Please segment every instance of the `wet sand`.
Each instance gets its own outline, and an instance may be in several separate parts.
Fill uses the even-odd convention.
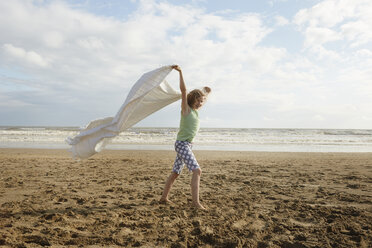
[[[69,152],[61,150],[14,149],[0,149],[0,246],[17,247],[63,246],[144,247],[284,247],[292,248],[313,247],[372,247],[372,153],[284,153],[200,151],[195,152],[203,171],[201,179],[201,203],[207,207],[208,211],[195,210],[191,205],[190,181],[192,176],[185,169],[177,180],[169,197],[176,205],[164,205],[158,203],[166,179],[170,172],[175,156],[174,151],[104,151],[87,160],[81,161],[71,160]]]

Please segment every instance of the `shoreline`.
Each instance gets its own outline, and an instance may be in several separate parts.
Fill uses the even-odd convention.
[[[193,151],[207,151],[230,152],[274,152],[297,153],[353,153],[357,154],[368,153],[372,153],[370,146],[352,146],[348,147],[342,146],[334,146],[308,145],[304,146],[292,145],[216,145],[212,146],[208,145],[203,145],[193,144]],[[103,150],[114,151],[124,151],[128,150],[133,151],[174,151],[174,145],[172,144],[161,145],[155,144],[115,144],[110,144]],[[24,149],[67,150],[71,149],[69,145],[61,144],[52,144],[34,145],[36,144],[28,145],[23,144],[1,145],[0,143],[0,149]]]
[[[259,159],[263,161],[267,159],[273,161],[276,159],[291,159],[297,162],[296,159],[300,159],[304,160],[317,158],[332,161],[332,159],[346,159],[345,163],[349,162],[351,167],[355,160],[365,161],[368,168],[372,168],[372,152],[298,152],[264,151],[232,151],[210,150],[193,150],[198,161],[206,159],[208,161],[218,161],[222,159],[238,160],[241,159]],[[105,149],[89,158],[80,160],[72,158],[72,154],[68,149],[52,148],[48,149],[44,148],[0,148],[0,160],[3,156],[7,157],[20,156],[31,157],[35,156],[50,157],[64,157],[67,159],[71,159],[71,162],[78,161],[82,162],[90,160],[113,159],[118,159],[122,157],[131,157],[129,156],[140,157],[143,155],[149,160],[152,156],[156,159],[163,156],[167,159],[171,159],[169,163],[173,164],[176,153],[173,149],[165,150],[151,150],[133,149],[127,150],[109,149]],[[369,171],[371,172],[370,176],[372,177],[372,169]],[[369,161],[371,165],[369,167]]]
[[[240,128],[201,128],[194,142],[193,150],[241,151],[294,152],[372,152],[372,130],[350,129],[276,129],[268,128],[264,129]],[[2,139],[0,148],[41,148],[68,149],[69,145],[65,141],[67,137],[73,137],[79,133],[66,127],[55,128],[50,129],[46,127],[41,128],[23,127],[25,128],[1,129]],[[114,150],[173,150],[178,128],[143,128],[139,127],[124,131],[108,142],[106,148]]]
[[[171,170],[175,155],[175,151],[119,150],[105,150],[88,159],[79,161],[73,159],[67,149],[1,149],[0,154],[0,245],[15,247],[42,246],[84,246],[95,245],[115,247],[132,247],[136,246],[153,247],[310,247],[336,247],[367,248],[372,241],[372,155],[368,153],[327,153],[212,151],[194,151],[202,170],[200,194],[201,203],[207,207],[209,211],[197,211],[191,207],[190,181],[192,176],[185,168],[176,181],[169,197],[177,205],[164,205],[158,203],[165,181]]]
[[[157,150],[155,149],[130,149],[126,150],[112,149],[105,149],[86,159],[74,159],[72,153],[69,149],[53,148],[0,148],[0,160],[2,155],[9,156],[20,155],[32,156],[40,155],[48,157],[63,157],[71,159],[73,161],[82,161],[106,158],[106,159],[111,157],[115,159],[122,156],[126,157],[132,155],[139,156],[142,154],[152,154],[149,156],[165,156],[172,159],[176,156],[176,152],[172,149]],[[370,159],[372,166],[372,152],[303,152],[271,151],[238,151],[230,150],[232,151],[212,150],[192,150],[199,161],[199,156],[206,157],[211,157],[215,160],[226,158],[230,158],[231,159],[236,158],[263,157],[261,158],[270,157],[281,157],[286,156],[293,157],[293,159],[302,157],[307,158],[317,157],[330,158],[336,157],[345,158],[355,158],[364,159],[368,162]]]

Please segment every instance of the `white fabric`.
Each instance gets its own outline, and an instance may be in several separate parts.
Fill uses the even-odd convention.
[[[98,152],[101,151],[110,139],[116,136],[121,132],[131,127],[149,115],[174,102],[181,98],[181,94],[173,89],[165,80],[166,76],[172,71],[172,66],[165,66],[155,70],[145,73],[135,84],[130,91],[124,103],[119,110],[115,117],[110,117],[93,121],[89,123],[85,129],[80,132],[76,137],[69,137],[66,139],[67,143],[71,145],[71,150],[75,158],[88,158]]]

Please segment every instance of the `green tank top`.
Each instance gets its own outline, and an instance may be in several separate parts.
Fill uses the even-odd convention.
[[[199,129],[199,121],[198,112],[195,110],[191,109],[189,114],[187,116],[183,116],[181,112],[181,118],[179,131],[177,136],[177,140],[182,141],[187,141],[192,142]]]

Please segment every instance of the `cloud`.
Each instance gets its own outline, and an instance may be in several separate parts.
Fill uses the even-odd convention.
[[[0,93],[0,107],[4,110],[8,112],[10,109],[8,108],[13,108],[13,107],[17,108],[32,107],[33,105],[21,100],[22,99],[15,99],[9,96],[2,93]]]
[[[52,48],[60,48],[63,46],[64,42],[64,38],[62,34],[60,32],[56,31],[47,31],[44,35],[43,39],[46,46]]]
[[[365,7],[369,5],[369,0],[324,0],[310,8],[301,10],[295,15],[294,20],[296,24],[301,25],[317,26],[328,27],[333,27],[341,23],[349,18],[355,18],[357,14],[360,18],[360,9]]]
[[[300,10],[294,17],[293,22],[299,26],[301,30],[305,32],[306,36],[305,44],[308,46],[314,45],[315,46],[325,43],[341,39],[351,41],[352,45],[350,46],[359,46],[372,41],[372,31],[370,27],[372,24],[372,19],[370,14],[372,10],[372,3],[368,0],[325,0],[310,8]],[[320,38],[314,40],[314,37]]]
[[[371,40],[370,4],[366,1],[325,1],[297,13],[290,24],[281,14],[271,17],[259,13],[235,12],[228,15],[199,8],[195,5],[178,5],[163,1],[135,1],[136,9],[127,16],[118,18],[102,16],[88,12],[62,1],[0,1],[0,69],[2,74],[0,85],[2,104],[17,113],[26,111],[41,123],[64,125],[83,125],[92,119],[113,115],[121,105],[130,88],[142,73],[160,66],[176,63],[182,66],[188,88],[194,88],[206,84],[212,87],[213,92],[209,104],[211,112],[205,120],[209,126],[228,125],[260,125],[258,119],[283,126],[291,126],[294,118],[298,116],[297,125],[312,122],[312,116],[322,116],[324,124],[336,108],[340,116],[347,117],[340,106],[341,98],[333,98],[339,102],[333,103],[328,99],[332,92],[340,93],[344,99],[359,97],[366,106],[369,102],[365,92],[371,92],[369,82],[372,65],[372,50],[367,45]],[[293,29],[293,22],[297,27],[303,40],[303,49],[299,51],[278,45],[270,37],[270,33]],[[240,114],[223,121],[219,113],[224,110],[228,115],[237,110]],[[177,88],[178,77],[174,73],[169,76],[170,83]],[[58,109],[61,114],[51,121],[47,113],[54,113]],[[368,108],[361,108],[365,117],[370,115]],[[321,111],[322,105],[334,106]],[[283,44],[289,43],[282,34]],[[351,87],[349,82],[358,79]],[[168,125],[165,117],[163,125]]]
[[[286,2],[289,0],[272,0],[268,1],[269,6],[272,7],[276,4],[279,3]]]
[[[259,47],[259,43],[271,30],[264,26],[261,15],[250,13],[242,13],[234,16],[226,17],[206,12],[200,9],[186,5],[179,6],[159,1],[138,1],[138,8],[124,20],[94,15],[74,8],[61,1],[41,2],[15,0],[0,2],[0,33],[5,35],[0,36],[0,46],[4,55],[0,59],[0,65],[12,74],[25,75],[30,97],[30,102],[48,110],[48,104],[41,105],[49,101],[51,106],[64,104],[64,109],[75,110],[77,114],[89,106],[102,111],[96,115],[111,115],[123,101],[124,95],[143,72],[165,64],[178,63],[182,65],[186,73],[188,87],[199,87],[201,82],[213,82],[212,86],[218,93],[228,81],[234,80],[245,88],[244,78],[235,76],[243,69],[258,74],[264,73],[279,60],[283,53],[281,49]],[[232,94],[237,94],[239,99],[245,95],[240,91],[229,87]],[[42,104],[39,100],[38,91],[44,91]],[[22,96],[8,93],[14,100]],[[68,101],[63,102],[63,96],[68,96]]]
[[[352,42],[351,47],[357,47],[368,43],[372,41],[372,33],[370,30],[370,25],[372,24],[372,20],[368,22],[364,21],[361,21],[349,22],[341,26],[341,33],[345,39],[349,40]],[[372,7],[371,10],[372,12]]]
[[[31,65],[34,65],[42,67],[46,67],[48,66],[48,62],[42,56],[37,53],[33,51],[27,51],[22,48],[13,46],[12,44],[4,44],[3,47],[4,52],[12,59],[13,58],[17,60],[21,63],[25,62]]]
[[[271,31],[263,25],[260,15],[254,14],[241,14],[232,18],[227,18],[212,14],[206,13],[199,9],[186,6],[177,6],[164,2],[146,1],[140,3],[137,11],[131,14],[127,20],[123,21],[97,16],[76,10],[61,2],[54,2],[44,5],[33,5],[31,1],[24,5],[18,1],[3,3],[3,17],[8,19],[13,29],[9,36],[1,39],[4,48],[14,57],[23,58],[42,67],[51,66],[37,73],[45,81],[61,81],[45,87],[52,87],[59,84],[63,81],[66,88],[84,91],[89,84],[90,89],[98,89],[103,84],[114,87],[120,85],[124,88],[128,88],[139,75],[144,71],[159,65],[176,62],[184,65],[185,69],[191,71],[206,66],[220,70],[230,64],[252,66],[264,72],[278,59],[278,49],[264,49],[257,50],[258,43]],[[24,32],[24,23],[28,23],[28,32]],[[4,33],[9,30],[4,24],[1,28]],[[30,69],[27,73],[35,75]],[[200,81],[193,76],[191,80]]]
[[[327,28],[317,27],[310,27],[306,29],[305,34],[305,44],[304,42],[305,47],[310,47],[322,45],[329,42],[336,41],[340,39],[341,39],[341,35],[331,29]]]
[[[279,26],[284,26],[289,24],[290,23],[289,20],[282,16],[276,15],[278,16],[275,16],[276,25]]]

